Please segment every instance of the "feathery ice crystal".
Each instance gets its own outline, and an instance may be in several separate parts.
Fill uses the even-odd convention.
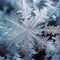
[[[0,60],[56,60],[54,59],[59,60],[60,56],[60,19],[59,15],[60,17],[59,11],[60,13],[60,1],[56,0],[55,1],[53,0],[49,1],[51,0],[10,0],[12,1],[8,0],[4,1],[5,0],[1,0],[0,13]]]

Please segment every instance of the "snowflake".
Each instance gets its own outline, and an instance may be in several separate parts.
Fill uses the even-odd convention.
[[[29,8],[29,6],[25,0],[22,0],[21,3],[22,3],[21,7],[19,3],[20,1],[18,2],[17,3],[17,4],[19,8],[18,10],[13,13],[10,14],[12,15],[7,15],[3,17],[5,18],[0,17],[0,18],[4,19],[0,21],[0,27],[1,31],[0,36],[1,34],[0,39],[1,43],[0,44],[3,44],[6,40],[7,42],[5,43],[8,43],[7,51],[8,49],[10,53],[11,52],[10,54],[14,54],[14,55],[13,59],[20,60],[20,57],[22,59],[21,60],[28,60],[28,59],[32,60],[32,55],[35,54],[36,54],[43,49],[46,49],[46,52],[49,53],[51,52],[53,55],[53,53],[57,53],[57,51],[60,51],[59,46],[60,46],[59,41],[60,43],[59,39],[60,35],[59,35],[60,33],[57,33],[60,31],[59,27],[60,29],[60,26],[55,27],[53,26],[46,26],[49,24],[45,22],[47,21],[45,20],[49,19],[48,12],[49,14],[52,8],[54,11],[54,14],[57,9],[55,11],[54,9],[57,7],[52,7],[51,2],[48,1],[44,4],[47,5],[42,8],[43,9],[38,9],[36,5],[36,1],[36,0],[33,1],[35,4],[32,9],[30,6]],[[55,19],[57,18],[55,17],[57,16],[53,15],[53,12],[51,12],[52,17]],[[18,54],[16,56],[16,53],[20,53]],[[38,0],[39,3],[40,0]],[[43,25],[40,24],[42,23]],[[55,41],[56,39],[56,43]],[[37,52],[36,50],[37,48]],[[49,7],[51,8],[48,8]],[[3,13],[2,14],[3,16]],[[4,41],[1,41],[2,40]],[[25,58],[23,59],[22,58]]]

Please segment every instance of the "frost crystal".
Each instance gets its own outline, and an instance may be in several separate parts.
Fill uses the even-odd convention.
[[[54,59],[59,60],[60,56],[60,19],[59,15],[60,17],[59,11],[60,13],[60,7],[59,9],[60,5],[59,7],[60,2],[52,0],[51,1],[49,0],[10,0],[12,1],[8,0],[4,1],[5,0],[1,0],[0,13],[0,60],[56,60]]]

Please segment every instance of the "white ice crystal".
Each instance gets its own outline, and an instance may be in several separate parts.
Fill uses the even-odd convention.
[[[40,50],[45,49],[46,49],[47,54],[51,52],[53,53],[57,53],[59,51],[59,47],[57,46],[60,46],[59,42],[60,32],[59,34],[60,30],[60,25],[59,27],[57,26],[58,27],[51,26],[47,26],[48,24],[46,21],[47,19],[48,21],[51,15],[53,16],[51,17],[54,19],[56,19],[56,16],[54,15],[52,15],[54,13],[55,13],[56,10],[59,10],[55,8],[57,7],[50,5],[52,4],[51,1],[47,0],[46,1],[45,6],[41,9],[39,10],[37,6],[36,5],[37,3],[41,1],[39,0],[33,0],[33,3],[35,3],[35,6],[34,5],[32,9],[27,3],[27,0],[15,0],[16,2],[14,4],[16,3],[17,10],[15,12],[15,9],[13,14],[12,12],[9,16],[8,14],[4,15],[6,13],[0,13],[1,14],[0,19],[1,19],[0,24],[0,32],[1,30],[0,36],[0,40],[1,42],[0,44],[3,44],[5,42],[8,44],[7,50],[10,52],[10,55],[8,56],[10,60],[11,55],[13,55],[13,58],[11,59],[20,60],[30,60],[34,59],[32,57],[32,55],[37,54]],[[52,37],[53,38],[49,40],[50,35]],[[38,51],[34,50],[37,48],[38,48]],[[58,37],[55,37],[55,35],[58,35]],[[55,41],[56,40],[55,44],[53,41]],[[1,41],[1,40],[5,41],[4,42]],[[51,12],[52,11],[50,10],[55,10],[53,11]],[[6,57],[8,53],[9,54],[8,52],[6,55]],[[50,15],[50,12],[52,13]],[[4,18],[1,17],[4,16]],[[54,22],[55,21],[57,20],[54,20]],[[36,1],[38,2],[36,3]],[[22,57],[23,55],[23,59]],[[6,60],[8,60],[7,58]],[[12,3],[13,5],[13,2]]]

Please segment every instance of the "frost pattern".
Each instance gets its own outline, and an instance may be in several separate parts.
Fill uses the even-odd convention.
[[[12,1],[7,0],[7,2],[3,2],[4,0],[2,1],[3,5],[2,7],[3,11],[1,10],[0,11],[0,60],[37,60],[33,57],[40,52],[40,55],[42,51],[44,52],[45,50],[46,55],[44,54],[43,53],[44,57],[45,55],[44,60],[49,60],[47,59],[54,60],[55,60],[56,57],[56,60],[59,60],[60,58],[60,19],[59,15],[60,17],[59,11],[60,13],[60,2],[52,0],[51,1],[49,0],[15,0],[14,2],[11,0]],[[8,2],[12,4],[10,5],[7,4]],[[8,5],[9,6],[4,5],[6,4]],[[39,59],[42,60],[44,59]],[[1,9],[1,6],[0,8]],[[12,10],[9,10],[10,9]]]

